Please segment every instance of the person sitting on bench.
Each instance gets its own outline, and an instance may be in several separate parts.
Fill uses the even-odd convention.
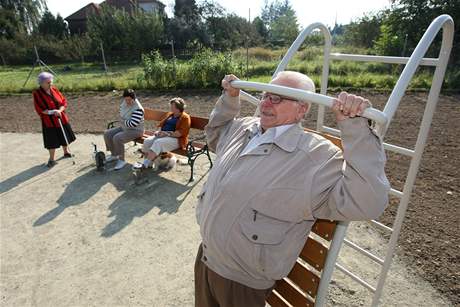
[[[216,153],[217,158],[199,195],[196,213],[202,239],[195,263],[195,306],[203,307],[220,306],[265,306],[265,301],[277,281],[287,276],[293,267],[300,252],[316,219],[349,220],[365,220],[374,219],[381,215],[387,205],[390,188],[384,169],[386,159],[382,142],[368,124],[368,119],[359,116],[371,105],[369,101],[361,97],[342,92],[334,102],[332,110],[341,133],[343,151],[321,136],[305,131],[300,123],[310,107],[310,102],[264,92],[260,104],[260,117],[237,118],[241,108],[238,88],[231,87],[231,81],[238,79],[233,75],[227,75],[222,81],[224,92],[216,104],[205,130],[209,149]],[[284,86],[314,92],[315,88],[311,79],[298,72],[287,71],[278,73],[271,83],[275,85]]]
[[[186,104],[182,98],[177,97],[170,100],[170,104],[171,112],[168,112],[165,117],[160,122],[158,126],[162,129],[156,132],[149,138],[145,139],[141,150],[145,159],[144,159],[143,163],[137,162],[133,167],[133,169],[145,169],[153,167],[154,160],[163,152],[168,152],[180,148],[185,150],[188,142],[188,136],[191,124],[191,117],[184,111]]]
[[[104,134],[104,139],[107,150],[112,153],[107,157],[106,162],[117,161],[114,169],[119,170],[125,166],[126,164],[124,157],[124,144],[143,136],[144,130],[144,109],[136,97],[134,90],[130,89],[126,89],[123,94],[123,99],[120,106],[120,118],[121,126],[106,130]]]

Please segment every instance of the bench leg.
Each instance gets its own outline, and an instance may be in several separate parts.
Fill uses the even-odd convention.
[[[191,173],[190,177],[189,182],[193,182],[194,180],[194,167],[195,159],[189,158],[189,164],[191,168]]]
[[[214,167],[213,166],[213,165],[210,155],[208,147],[206,147],[206,154],[210,163],[210,168]]]

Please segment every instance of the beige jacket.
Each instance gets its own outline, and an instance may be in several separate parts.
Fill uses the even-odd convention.
[[[312,225],[317,218],[341,220],[368,220],[378,217],[383,211],[388,201],[389,184],[384,172],[385,156],[381,141],[371,132],[364,118],[347,119],[339,123],[344,152],[317,134],[305,133],[299,125],[295,125],[276,138],[273,143],[260,145],[246,155],[239,155],[257,130],[259,118],[251,117],[235,119],[240,109],[239,99],[222,95],[211,114],[206,130],[208,145],[217,155],[215,163],[200,194],[197,209],[197,218],[203,242],[203,261],[211,269],[222,276],[256,289],[266,289],[272,287],[274,282],[286,276],[293,266],[305,242]]]

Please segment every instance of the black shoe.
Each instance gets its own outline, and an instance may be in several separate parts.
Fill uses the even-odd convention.
[[[58,163],[54,160],[49,160],[47,164],[47,167],[51,168],[57,164]]]
[[[63,157],[64,158],[71,158],[73,155],[70,153],[65,153]]]

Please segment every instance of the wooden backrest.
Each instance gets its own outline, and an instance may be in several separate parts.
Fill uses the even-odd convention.
[[[147,109],[144,109],[144,120],[147,121],[160,121],[166,116],[167,112],[158,110],[150,109],[145,108]],[[208,118],[199,117],[191,116],[191,128],[200,130],[204,130],[204,128],[207,124],[208,122]]]
[[[167,112],[158,110],[144,108],[144,120],[147,121],[159,121],[163,119],[166,116]]]
[[[273,307],[304,306],[313,307],[315,298],[319,287],[321,273],[324,267],[329,249],[329,245],[333,238],[337,223],[336,221],[324,220],[317,220],[312,227],[311,231],[325,241],[315,239],[314,236],[309,236],[293,268],[286,278],[277,281],[275,287],[266,302]],[[305,131],[319,134],[328,139],[338,147],[342,148],[340,138],[331,135],[320,133],[306,128]]]

